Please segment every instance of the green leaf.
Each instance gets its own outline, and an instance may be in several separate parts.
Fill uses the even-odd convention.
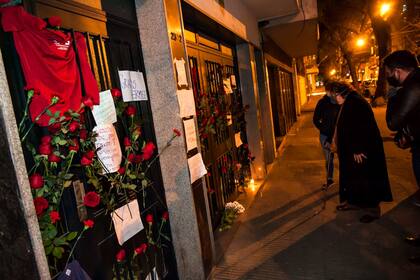
[[[71,180],[68,180],[64,182],[63,187],[66,188],[71,186],[72,182]]]
[[[74,174],[68,173],[64,176],[65,181],[66,180],[69,180],[73,178]]]
[[[78,113],[73,112],[72,114],[71,112],[71,116],[77,118],[81,115]]]
[[[54,118],[58,118],[60,113],[60,111],[58,111],[54,113]]]
[[[45,251],[46,255],[50,255],[53,250],[54,246],[52,244],[50,245],[45,247]]]
[[[136,190],[137,186],[134,184],[125,184],[124,187],[131,190]]]
[[[55,118],[51,118],[48,123],[50,125],[54,123],[55,123],[56,119],[55,121]]]
[[[52,252],[53,256],[58,259],[61,259],[62,257],[62,253],[63,255],[64,249],[61,247],[55,247]]]
[[[48,109],[46,112],[46,114],[50,117],[54,116],[53,115],[52,112]]]
[[[59,145],[63,146],[67,144],[67,141],[63,139],[60,139],[58,142]]]
[[[78,233],[76,232],[70,232],[66,237],[67,241],[70,241],[74,239],[74,237],[75,239]]]
[[[57,246],[69,245],[69,244],[66,240],[65,238],[58,238],[54,240],[53,243],[56,247]]]
[[[128,176],[130,179],[134,179],[133,180],[137,178],[138,177],[134,174],[128,174]]]
[[[46,230],[47,237],[50,239],[56,238],[55,237],[57,234],[58,233],[56,227],[52,225],[50,225]]]

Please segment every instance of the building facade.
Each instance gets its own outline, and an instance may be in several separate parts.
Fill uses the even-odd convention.
[[[121,245],[120,237],[110,225],[115,222],[106,208],[103,195],[100,206],[86,207],[85,192],[100,192],[81,162],[70,169],[79,182],[71,182],[62,192],[57,209],[65,228],[56,230],[66,236],[67,232],[81,232],[72,257],[65,261],[73,240],[57,245],[57,231],[52,238],[56,243],[49,246],[41,216],[51,209],[51,203],[42,214],[33,202],[34,198],[44,196],[34,187],[33,174],[37,161],[53,157],[30,157],[40,152],[30,149],[23,138],[34,146],[42,146],[49,129],[37,126],[22,138],[22,125],[34,126],[25,119],[29,79],[18,43],[18,32],[30,29],[26,27],[7,29],[6,14],[2,9],[0,80],[1,165],[8,173],[2,173],[1,187],[7,195],[2,197],[2,222],[8,227],[1,239],[1,245],[10,249],[2,257],[1,275],[13,278],[49,279],[59,273],[73,259],[94,279],[134,279],[134,275],[145,277],[156,272],[163,279],[208,279],[222,249],[215,246],[215,233],[222,220],[225,204],[236,199],[240,191],[251,179],[263,180],[281,145],[307,100],[308,86],[302,57],[316,54],[317,32],[317,1],[224,0],[153,0],[95,1],[45,0],[19,1],[4,3],[3,9],[21,6],[28,14],[47,21],[49,26],[41,31],[68,36],[70,43],[82,35],[86,53],[75,47],[75,64],[81,74],[84,57],[100,92],[127,87],[122,74],[142,72],[146,93],[142,98],[120,103],[124,110],[113,125],[121,144],[122,159],[128,169],[138,163],[137,171],[144,167],[145,184],[133,175],[130,192],[118,193],[112,210],[125,206],[128,201],[136,201],[143,227]],[[140,150],[141,164],[129,159],[131,149],[139,149],[123,136],[126,132],[141,131],[128,140],[137,141],[139,135],[157,146],[155,153],[159,158],[149,164],[145,161],[145,150]],[[83,124],[89,131],[99,126],[96,115],[88,113]],[[49,163],[43,168],[45,180],[49,179],[45,172],[61,166],[57,159],[58,165]],[[80,75],[82,97],[86,96],[86,76]],[[25,48],[33,49],[34,57],[40,49],[35,42]],[[111,182],[111,176],[97,173],[95,177]],[[82,223],[88,218],[96,222],[92,229]],[[59,16],[61,20],[58,28],[50,19]],[[121,183],[127,177],[111,171]],[[75,157],[83,160],[84,154],[78,149]],[[142,119],[137,131],[134,122],[136,118]],[[59,119],[59,113],[49,112],[54,120]],[[138,251],[138,244],[147,244],[143,251]],[[56,140],[57,149],[67,145]],[[51,213],[46,221],[55,225]],[[133,115],[127,112],[127,104],[133,108]],[[61,160],[67,160],[68,156],[60,152]],[[80,140],[70,140],[71,147]],[[119,97],[113,93],[114,102]],[[77,120],[81,116],[70,115]],[[53,266],[50,260],[58,260]],[[179,129],[183,136],[177,137]]]

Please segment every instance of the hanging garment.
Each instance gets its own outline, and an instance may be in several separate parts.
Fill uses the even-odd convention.
[[[46,109],[55,95],[59,98],[59,103],[50,108],[51,113],[59,111],[61,115],[69,109],[76,111],[80,108],[82,97],[81,78],[71,35],[58,30],[46,29],[45,21],[26,12],[22,6],[14,6],[0,9],[2,17],[2,26],[5,32],[13,32],[14,43],[19,56],[26,82],[26,88],[35,90],[35,94],[29,108],[32,121]],[[86,41],[82,34],[75,32],[75,39],[80,62],[80,69],[83,79],[86,97],[90,97],[95,105],[99,104],[99,93],[98,86],[88,63]],[[47,126],[50,117],[44,113],[37,123],[42,126]]]

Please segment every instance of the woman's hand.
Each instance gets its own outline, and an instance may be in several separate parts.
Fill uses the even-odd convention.
[[[361,153],[359,154],[354,154],[353,157],[354,155],[354,160],[358,163],[360,164],[363,163],[363,160],[368,158],[367,157],[365,154]]]

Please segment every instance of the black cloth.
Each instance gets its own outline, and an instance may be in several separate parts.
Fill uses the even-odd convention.
[[[92,280],[89,276],[83,269],[80,265],[76,259],[68,264],[64,271],[59,275],[58,280]]]
[[[319,129],[321,134],[327,136],[327,142],[331,143],[334,132],[336,121],[337,116],[339,109],[339,105],[332,103],[329,97],[326,95],[319,100],[315,108],[313,118],[313,122],[315,126]]]
[[[406,131],[414,138],[414,142],[420,144],[420,69],[414,69],[407,77],[404,81],[401,88],[397,90],[396,94],[392,95],[388,100],[387,112],[386,114],[387,124],[390,130],[395,131],[400,131],[404,129]]]
[[[377,207],[381,201],[392,201],[392,196],[390,188],[385,157],[382,139],[372,110],[369,104],[359,95],[354,91],[347,96],[337,123],[337,148],[339,160],[339,173],[340,186],[339,193],[341,202],[347,201],[348,203],[362,207]],[[354,160],[354,154],[359,154],[362,153],[368,157],[360,164]]]

